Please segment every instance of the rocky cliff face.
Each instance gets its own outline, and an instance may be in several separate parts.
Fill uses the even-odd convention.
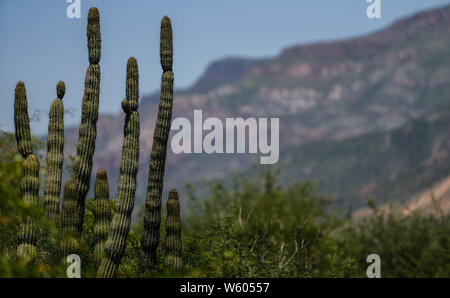
[[[212,64],[193,87],[176,93],[174,101],[174,117],[192,117],[194,109],[202,109],[205,117],[280,117],[280,161],[287,168],[283,183],[306,179],[318,179],[324,192],[333,196],[336,202],[351,203],[357,207],[369,196],[376,196],[377,200],[405,199],[436,181],[450,175],[450,167],[428,167],[431,179],[421,182],[417,175],[408,178],[413,185],[396,193],[389,190],[416,163],[426,163],[435,154],[447,154],[450,144],[443,139],[449,136],[450,126],[442,124],[437,130],[430,117],[441,119],[450,106],[450,7],[444,7],[401,20],[385,30],[355,39],[289,47],[274,59],[254,60],[228,58]],[[168,152],[165,188],[179,187],[182,182],[195,181],[202,177],[224,177],[232,170],[247,171],[256,158],[250,155],[178,155]],[[98,124],[98,134],[93,172],[98,168],[107,168],[112,186],[117,183],[121,151],[123,115],[101,115]],[[140,106],[141,124],[141,165],[138,176],[138,203],[143,202],[159,94],[142,97]],[[74,152],[78,129],[71,129],[66,132],[67,154]],[[412,134],[391,151],[381,148],[379,142],[394,145],[402,130]],[[406,163],[399,162],[395,170],[390,165],[403,158],[406,151],[414,157]],[[432,131],[421,131],[420,120],[433,127]]]

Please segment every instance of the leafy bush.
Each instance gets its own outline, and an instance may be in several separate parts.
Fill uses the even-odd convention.
[[[364,261],[368,254],[374,253],[380,255],[382,277],[450,277],[450,224],[448,215],[437,217],[422,214],[417,212],[407,216],[400,216],[392,213],[386,214],[375,209],[374,215],[357,223],[352,222],[342,231],[340,242],[346,254],[354,256],[358,261],[357,272],[363,277],[364,267]]]

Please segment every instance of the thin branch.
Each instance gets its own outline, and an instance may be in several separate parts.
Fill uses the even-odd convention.
[[[254,253],[254,249],[257,242],[257,238],[255,238],[255,240],[250,251],[250,252],[255,258],[258,262],[266,271],[269,275],[270,276],[274,277],[267,266],[264,261],[264,255],[260,258]]]
[[[287,256],[284,256],[283,254],[284,242],[282,242],[282,244],[280,248],[278,259],[278,277],[281,277],[283,271],[286,267],[292,260],[297,253],[299,249],[298,244],[296,240],[294,240],[295,245],[295,249],[291,256],[285,261]],[[303,239],[302,241],[302,247],[303,245]]]

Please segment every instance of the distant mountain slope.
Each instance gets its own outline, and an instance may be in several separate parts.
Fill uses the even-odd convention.
[[[376,132],[340,141],[311,143],[286,149],[286,155],[289,156],[286,178],[294,176],[303,179],[317,179],[323,192],[332,194],[336,204],[351,205],[355,208],[361,207],[366,198],[376,198],[380,202],[389,202],[406,200],[412,195],[427,189],[436,182],[450,175],[450,109],[433,113],[423,118],[411,122],[391,132]]]
[[[206,92],[213,89],[218,86],[233,82],[239,79],[250,69],[256,66],[261,64],[264,60],[253,60],[241,58],[227,58],[213,63],[207,68],[205,72],[193,86],[188,90],[191,92]]]
[[[429,162],[449,151],[449,145],[445,138],[449,136],[450,128],[443,117],[450,102],[450,5],[401,20],[384,30],[359,38],[290,47],[273,59],[253,60],[229,58],[213,63],[192,88],[177,92],[174,101],[174,116],[192,117],[194,109],[202,109],[206,117],[280,117],[280,161],[286,165],[285,184],[302,179],[318,179],[325,192],[333,196],[336,202],[350,203],[357,207],[370,195],[378,200],[405,199],[449,174],[450,165],[446,159],[437,163]],[[247,155],[175,155],[169,149],[165,187],[180,187],[181,182],[197,180],[202,177],[225,177],[230,170],[247,171],[256,157]],[[105,167],[109,172],[112,193],[115,195],[121,151],[123,115],[102,115],[99,120],[94,169]],[[158,93],[141,98],[141,138],[140,169],[138,175],[138,203],[143,203],[154,124],[157,112]],[[67,153],[73,153],[78,133],[77,128],[66,132]],[[440,120],[432,120],[430,115]]]
[[[389,202],[376,207],[386,213],[393,212],[403,215],[408,215],[414,212],[419,211],[427,214],[438,215],[450,213],[450,176],[439,181],[426,190],[422,191],[415,195],[409,200],[405,202]],[[371,215],[373,212],[370,208],[366,207],[360,209],[353,213],[353,217],[356,219],[360,219]]]

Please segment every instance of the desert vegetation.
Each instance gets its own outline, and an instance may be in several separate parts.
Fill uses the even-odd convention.
[[[46,162],[47,168],[44,190],[43,221],[38,214],[22,215],[17,236],[17,247],[16,256],[18,260],[27,263],[40,260],[41,264],[56,265],[64,262],[65,257],[72,254],[83,254],[85,234],[85,225],[86,197],[89,191],[96,137],[100,91],[100,74],[101,42],[100,15],[97,8],[91,8],[88,15],[87,36],[90,67],[86,71],[85,88],[82,103],[82,112],[76,156],[74,160],[71,178],[64,186],[61,213],[59,196],[61,192],[64,142],[64,108],[62,100],[65,93],[65,82],[57,83],[57,98],[52,104],[49,115],[49,119]],[[114,210],[112,219],[106,170],[98,170],[92,212],[94,217],[93,238],[93,246],[86,250],[98,265],[97,277],[114,277],[123,257],[131,224],[131,217],[134,206],[139,156],[139,73],[137,60],[133,56],[128,60],[126,72],[126,97],[121,104],[125,114],[124,135],[117,196],[114,202]],[[148,190],[144,219],[139,266],[141,274],[149,273],[157,264],[157,250],[160,240],[160,230],[163,180],[168,137],[170,129],[173,96],[172,49],[172,31],[170,19],[165,16],[161,22],[161,64],[163,71],[161,86],[161,99],[151,157]],[[40,167],[39,160],[33,152],[26,90],[24,82],[18,82],[15,91],[14,112],[15,132],[17,147],[23,159],[20,187],[21,201],[25,209],[39,210]],[[165,250],[166,265],[181,270],[181,225],[177,192],[173,189],[168,199],[167,236]],[[46,245],[40,246],[39,239],[46,239]]]
[[[101,48],[100,15],[96,8],[91,8],[88,17],[87,36],[90,65],[87,69],[77,150],[70,179],[62,186],[62,171],[64,164],[64,108],[65,82],[59,82],[56,87],[57,97],[50,108],[44,180],[40,175],[42,158],[38,153],[45,145],[31,133],[25,84],[18,81],[15,91],[14,109],[15,135],[1,131],[0,139],[0,277],[66,277],[65,257],[74,253],[81,257],[82,277],[365,277],[367,254],[378,254],[382,261],[382,276],[387,277],[450,277],[450,227],[448,215],[432,216],[415,212],[406,216],[378,209],[374,202],[368,202],[373,214],[359,221],[334,212],[327,197],[321,196],[314,182],[298,182],[289,186],[280,186],[277,171],[261,170],[250,176],[237,174],[225,181],[218,180],[206,183],[207,192],[198,193],[194,185],[185,185],[187,195],[181,198],[175,188],[170,191],[166,204],[166,212],[162,212],[165,164],[173,104],[173,53],[171,21],[167,16],[161,20],[160,56],[162,71],[160,99],[150,160],[145,204],[136,219],[131,216],[135,207],[136,177],[138,169],[140,121],[139,108],[139,76],[138,61],[132,57],[128,60],[126,71],[125,96],[121,106],[125,114],[120,174],[116,199],[110,197],[108,174],[104,169],[97,171],[93,198],[88,198],[96,139],[100,89],[100,68]],[[41,179],[44,185],[44,196],[40,196]]]
[[[450,273],[449,237],[450,227],[448,215],[437,216],[427,215],[416,212],[405,216],[393,212],[387,213],[372,203],[368,204],[373,214],[357,222],[349,216],[342,216],[330,209],[329,200],[319,194],[316,184],[312,182],[300,182],[289,187],[282,187],[277,179],[277,172],[262,172],[249,178],[238,174],[229,180],[207,183],[208,195],[203,195],[192,185],[185,185],[188,194],[184,199],[184,212],[177,218],[176,193],[172,192],[168,216],[163,212],[162,222],[169,223],[161,227],[161,235],[167,235],[157,250],[157,265],[143,276],[139,272],[140,236],[143,229],[143,212],[131,223],[122,260],[115,273],[116,277],[346,277],[366,277],[366,257],[374,252],[380,256],[382,277],[448,277]],[[1,240],[0,277],[66,277],[67,264],[62,262],[55,252],[50,253],[51,258],[44,261],[40,256],[55,240],[41,237],[48,225],[44,220],[37,221],[37,245],[38,257],[26,262],[18,258],[16,251],[21,223],[26,215],[44,219],[44,205],[35,209],[25,208],[20,195],[20,183],[23,160],[17,152],[14,135],[2,132],[0,154],[0,211],[0,234]],[[100,263],[95,248],[99,241],[98,214],[96,210],[97,197],[87,200],[83,231],[78,250],[81,260],[82,277],[96,277]],[[178,270],[177,256],[182,253],[182,269]],[[110,198],[110,211],[115,214],[115,200]],[[165,251],[164,249],[177,238],[182,240]]]

